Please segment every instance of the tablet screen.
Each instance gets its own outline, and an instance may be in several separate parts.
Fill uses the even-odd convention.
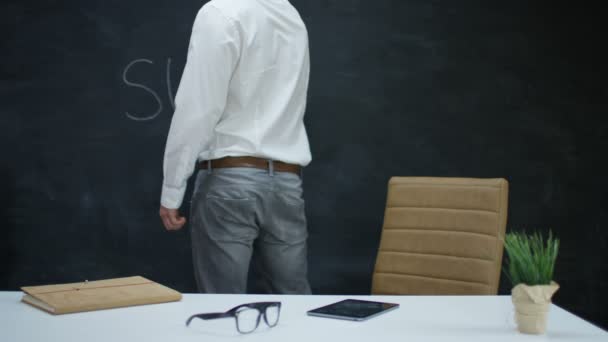
[[[312,310],[308,311],[308,315],[352,320],[364,320],[397,308],[399,304],[351,299],[348,299],[338,302]]]

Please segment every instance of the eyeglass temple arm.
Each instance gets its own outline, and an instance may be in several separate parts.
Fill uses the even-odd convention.
[[[234,317],[234,314],[230,313],[231,312],[228,312],[224,313],[213,313],[197,314],[192,316],[187,320],[186,325],[187,326],[189,325],[191,321],[195,318],[199,318],[205,320],[215,319],[224,318]]]

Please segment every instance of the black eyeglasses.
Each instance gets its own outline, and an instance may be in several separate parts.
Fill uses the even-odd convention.
[[[198,318],[206,320],[235,317],[236,323],[237,331],[244,334],[252,332],[259,326],[261,316],[263,316],[264,320],[269,327],[273,327],[277,325],[279,320],[281,304],[280,302],[258,302],[254,303],[243,304],[235,307],[223,313],[206,313],[196,314],[190,317],[186,322],[187,327],[194,318]]]

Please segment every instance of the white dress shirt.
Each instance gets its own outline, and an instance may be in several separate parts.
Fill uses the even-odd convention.
[[[305,110],[310,68],[307,30],[296,9],[286,0],[212,0],[202,7],[197,15],[193,26],[186,63],[175,100],[176,106],[167,141],[164,159],[164,180],[162,188],[161,203],[165,208],[177,208],[181,206],[188,179],[193,173],[197,160],[211,160],[227,156],[254,156],[305,166],[312,160],[303,118]]]

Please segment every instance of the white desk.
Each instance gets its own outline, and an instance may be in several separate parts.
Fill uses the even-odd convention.
[[[22,292],[0,292],[0,342],[76,341],[80,342],[103,341],[127,341],[131,342],[176,341],[302,341],[310,342],[327,341],[361,341],[370,342],[393,341],[481,341],[485,342],[506,341],[608,341],[607,332],[556,306],[551,307],[546,335],[535,336],[518,333],[513,322],[513,309],[509,296],[465,296],[461,297],[411,296],[290,296],[185,294],[181,302],[54,316],[20,302]],[[208,321],[196,320],[188,327],[184,326],[186,319],[192,314],[206,312],[223,312],[241,303],[275,300],[282,301],[281,322],[274,328],[268,328],[263,321],[256,331],[243,336],[236,331],[234,319],[221,319]],[[357,298],[401,303],[401,308],[363,322],[355,322],[307,316],[305,311],[346,298]]]

